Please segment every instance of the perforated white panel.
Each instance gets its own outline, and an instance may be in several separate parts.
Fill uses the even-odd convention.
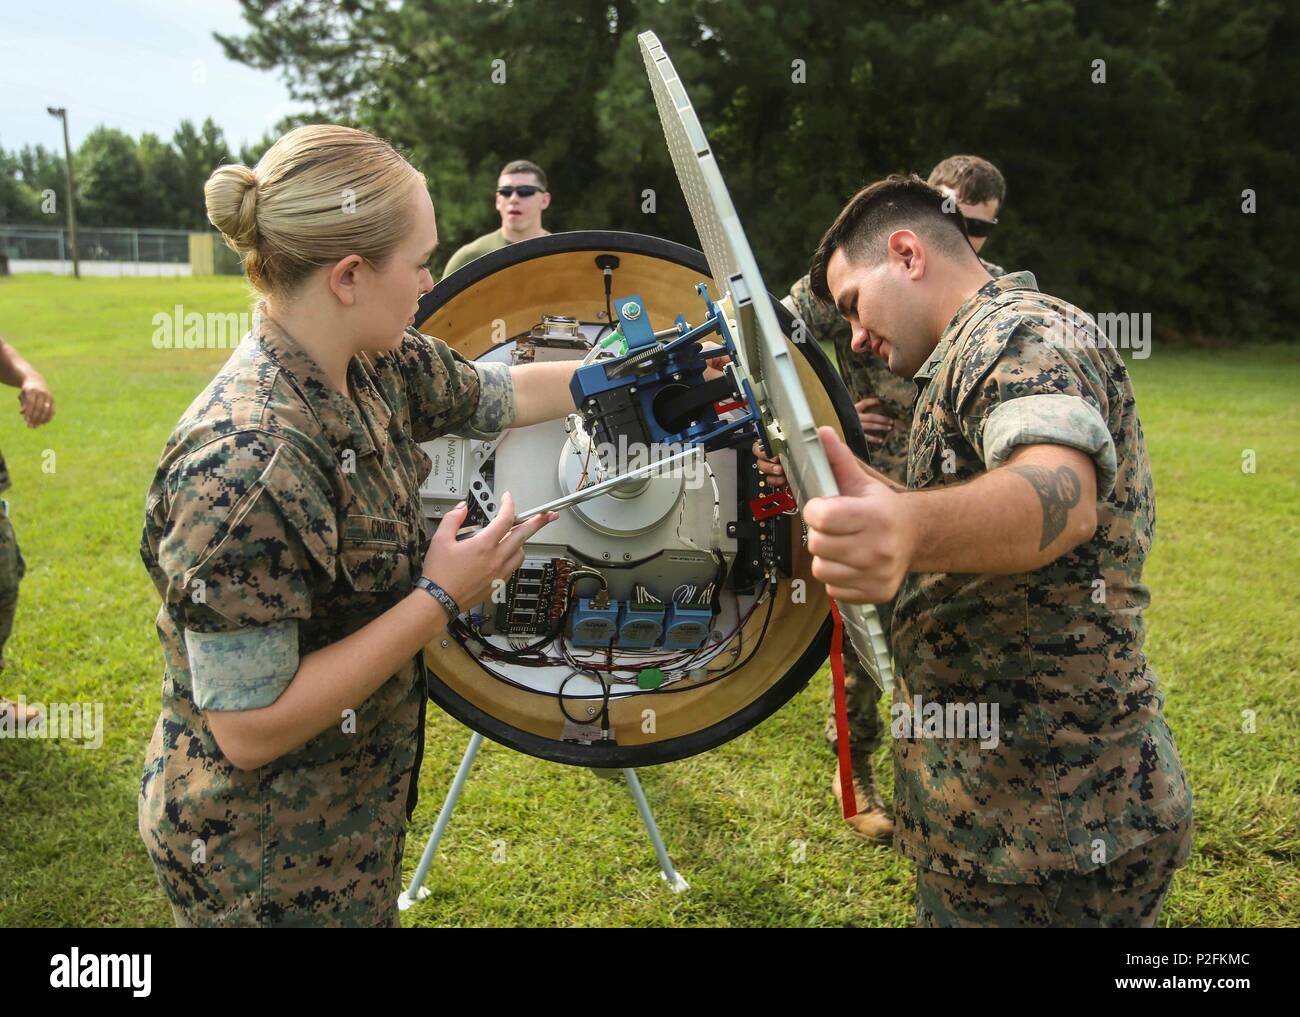
[[[637,37],[675,170],[712,275],[719,300],[730,293],[736,312],[740,369],[752,381],[774,450],[780,453],[792,490],[801,505],[809,498],[839,493],[816,430],[815,421],[753,255],[707,139],[673,65],[653,31]],[[893,685],[888,646],[874,606],[845,604],[840,607],[846,629],[865,666],[883,689]]]

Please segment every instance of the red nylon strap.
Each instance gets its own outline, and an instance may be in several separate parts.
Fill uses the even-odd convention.
[[[842,621],[836,602],[828,597],[833,621],[833,628],[830,652],[830,661],[833,680],[834,706],[843,812],[844,819],[850,819],[858,813],[853,779],[848,725],[845,674],[843,659],[843,628]]]

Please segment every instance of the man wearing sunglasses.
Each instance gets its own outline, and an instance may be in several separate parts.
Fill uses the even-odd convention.
[[[966,221],[968,238],[971,246],[978,255],[997,225],[999,212],[1005,199],[1006,186],[1004,176],[992,163],[974,155],[957,155],[945,159],[935,166],[928,178],[928,184],[954,200]],[[995,279],[1007,274],[1004,269],[981,258],[986,268]]]
[[[851,332],[845,320],[831,303],[813,297],[807,274],[794,285],[783,302],[802,322],[808,338],[833,345],[841,374],[854,401],[874,466],[897,482],[905,484],[908,453],[908,439],[916,390],[912,382],[891,373],[884,359],[869,351],[855,352],[850,347]],[[858,814],[847,821],[855,834],[871,842],[885,843],[893,836],[893,823],[876,783],[870,757],[883,741],[883,725],[878,711],[879,689],[865,671],[847,640],[844,647],[850,752]],[[1005,195],[1005,180],[996,166],[977,156],[959,155],[942,160],[931,172],[928,183],[955,200],[966,221],[971,246],[978,254],[994,227]],[[825,736],[834,753],[837,739],[833,705],[824,725]],[[892,603],[879,605],[880,617],[888,637]],[[838,802],[843,797],[838,768],[832,774],[832,793]],[[985,267],[994,278],[1007,274],[1001,267],[984,261]]]
[[[458,249],[449,260],[443,273],[443,278],[477,258],[516,242],[550,234],[542,226],[542,213],[550,204],[551,196],[547,188],[546,174],[539,166],[527,160],[516,160],[506,164],[498,178],[495,203],[502,222],[500,228]]]

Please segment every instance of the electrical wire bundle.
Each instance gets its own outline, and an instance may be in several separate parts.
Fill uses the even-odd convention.
[[[568,645],[564,632],[574,602],[573,587],[584,577],[597,578],[607,590],[604,576],[594,569],[577,569],[571,574],[567,587],[568,602],[558,624],[545,636],[525,646],[506,649],[492,642],[472,624],[460,618],[453,621],[448,631],[486,673],[515,687],[535,690],[488,666],[484,661],[498,661],[524,667],[568,666],[573,672],[563,680],[561,688],[579,672],[598,675],[602,688],[602,699],[608,701],[611,685],[635,685],[639,673],[648,667],[665,670],[664,687],[678,683],[703,669],[708,678],[693,683],[693,688],[722,679],[749,663],[763,642],[769,626],[779,581],[773,572],[766,577],[753,602],[737,620],[735,626],[719,640],[694,649],[659,657],[652,656],[666,652],[661,647],[638,651],[619,649],[619,656],[634,659],[626,663],[615,662],[613,641],[602,651],[577,651]],[[743,661],[737,662],[743,652],[743,630],[765,600],[767,607],[758,637]],[[732,662],[718,671],[709,667],[731,647],[734,640],[739,644],[732,654]],[[696,596],[696,603],[703,604],[707,595],[716,601],[721,591],[710,582]],[[472,641],[479,647],[476,654],[466,644]],[[551,649],[553,643],[558,650],[558,657]]]
[[[662,600],[649,592],[644,585],[639,583],[634,586],[633,602],[640,604],[657,604],[662,603]]]

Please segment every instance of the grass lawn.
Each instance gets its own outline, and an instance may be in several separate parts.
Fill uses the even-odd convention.
[[[158,711],[162,661],[152,624],[158,601],[137,554],[144,496],[164,440],[176,419],[227,356],[226,352],[153,349],[154,313],[246,310],[248,295],[241,279],[72,280],[30,276],[0,279],[0,331],[46,376],[56,397],[57,417],[41,430],[28,431],[9,401],[0,440],[12,476],[11,513],[29,566],[0,691],[45,702],[103,702],[106,734],[97,752],[65,740],[0,742],[0,925],[125,926],[169,924],[170,914],[136,830],[136,797],[143,754]],[[1195,854],[1176,879],[1161,921],[1175,926],[1300,925],[1300,640],[1297,636],[1300,560],[1300,349],[1267,348],[1209,353],[1157,349],[1132,370],[1158,486],[1158,533],[1147,574],[1153,593],[1147,648],[1168,697],[1166,709],[1194,788],[1197,822]],[[693,889],[679,897],[666,893],[631,799],[622,784],[486,744],[427,882],[433,897],[403,917],[407,925],[909,925],[913,913],[914,873],[897,855],[856,841],[840,821],[829,791],[833,761],[821,735],[829,679],[825,674],[760,728],[705,756],[640,772],[671,854]],[[470,732],[431,708],[420,802],[407,844],[406,877],[412,872]],[[1254,450],[1256,472],[1242,473],[1246,449]],[[889,788],[888,745],[878,759]]]

